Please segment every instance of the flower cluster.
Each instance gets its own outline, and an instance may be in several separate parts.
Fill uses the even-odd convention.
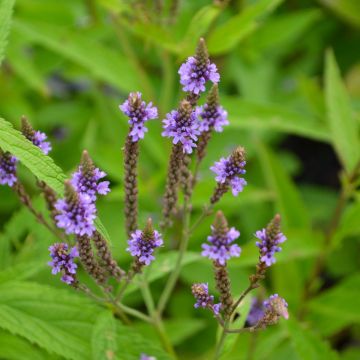
[[[260,261],[268,267],[276,262],[275,253],[281,251],[281,247],[278,245],[286,241],[286,238],[280,230],[280,217],[278,214],[267,227],[261,230],[257,231],[255,235],[260,241],[256,241],[256,245],[260,250]]]
[[[48,263],[52,268],[52,274],[56,274],[60,272],[62,273],[61,280],[68,284],[72,284],[76,281],[75,277],[77,266],[78,265],[74,263],[74,259],[79,256],[78,251],[76,247],[69,248],[68,244],[64,243],[56,243],[49,247],[50,255],[53,260]]]
[[[231,186],[233,195],[236,196],[243,190],[243,188],[247,183],[244,178],[238,176],[246,173],[244,167],[247,163],[244,159],[244,150],[242,147],[238,147],[229,157],[225,158],[221,158],[220,161],[216,162],[210,169],[217,175],[215,179],[220,184],[227,185]]]
[[[214,83],[219,83],[220,77],[216,65],[210,62],[206,47],[203,39],[201,39],[198,46],[195,57],[189,57],[186,62],[182,64],[178,72],[180,76],[180,82],[183,86],[183,90],[197,95],[201,92],[203,92],[206,90],[205,85],[208,80]]]
[[[133,92],[135,93],[130,93],[128,98],[123,104],[119,106],[120,110],[127,116],[130,118],[128,122],[131,126],[129,135],[134,143],[140,140],[138,139],[143,139],[145,134],[149,130],[145,127],[144,123],[149,120],[158,118],[158,111],[156,107],[152,106],[151,102],[147,104],[142,100],[142,94],[139,92]]]
[[[39,131],[35,131],[32,127],[30,123],[28,122],[27,118],[23,116],[21,119],[21,130],[24,136],[36,146],[40,148],[46,156],[52,149],[50,142],[46,141],[47,137],[48,136],[44,133]]]
[[[88,195],[92,201],[96,201],[96,194],[105,195],[110,192],[109,185],[109,181],[98,181],[106,176],[106,173],[95,167],[91,159],[86,151],[84,151],[82,157],[81,164],[76,172],[72,176],[71,183],[75,190],[79,193]]]
[[[3,152],[0,148],[0,184],[3,185],[7,185],[11,187],[17,182],[16,170],[17,168],[16,166],[18,161],[16,157],[12,155],[8,152]]]
[[[224,266],[228,260],[232,257],[239,257],[241,252],[241,248],[236,244],[231,244],[240,236],[240,232],[233,227],[225,233],[220,233],[216,230],[214,226],[211,226],[212,231],[212,235],[208,236],[207,240],[208,240],[210,244],[204,243],[202,246],[203,250],[201,255],[217,262],[221,265]]]
[[[197,118],[197,112],[193,110],[190,103],[184,100],[180,105],[179,110],[174,110],[167,114],[165,119],[163,121],[163,126],[164,130],[162,134],[164,136],[173,138],[173,144],[181,143],[183,147],[183,152],[186,153],[191,154],[196,144],[197,137],[200,133],[199,128],[199,122]]]
[[[192,285],[192,292],[196,300],[196,302],[194,305],[195,308],[207,308],[211,310],[216,315],[218,315],[220,311],[221,307],[221,303],[215,304],[214,303],[214,296],[209,294],[208,284],[206,283],[196,283]]]
[[[91,236],[95,230],[94,221],[96,217],[96,208],[90,196],[84,193],[77,193],[68,180],[65,184],[65,198],[57,201],[55,205],[56,210],[60,213],[55,218],[57,222],[57,226],[65,230],[66,234],[74,234],[82,236],[85,235]]]
[[[141,264],[145,265],[149,265],[155,258],[153,255],[155,249],[163,245],[163,240],[161,234],[157,231],[152,229],[152,223],[150,218],[144,230],[145,231],[137,230],[131,234],[131,237],[128,241],[128,246],[127,250],[132,256],[136,257]]]

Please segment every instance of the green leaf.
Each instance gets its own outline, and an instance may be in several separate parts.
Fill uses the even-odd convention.
[[[282,166],[275,154],[261,142],[259,140],[257,147],[264,176],[270,188],[275,191],[277,199],[277,206],[286,226],[288,227],[295,228],[310,229],[310,220],[308,217],[306,209],[300,194],[295,185]]]
[[[360,274],[358,273],[349,277],[336,286],[322,293],[308,303],[309,312],[308,317],[325,336],[329,336],[352,324],[360,323],[359,303],[360,293]]]
[[[315,118],[300,113],[279,105],[273,104],[262,104],[231,97],[221,97],[222,104],[229,114],[230,125],[230,129],[243,129],[271,131],[275,131],[287,134],[292,134],[324,142],[330,142],[330,132],[324,125]]]
[[[333,144],[340,160],[348,173],[351,173],[360,160],[359,126],[352,112],[350,101],[345,88],[342,82],[340,73],[333,53],[329,50],[326,55],[325,74],[325,89],[327,112],[329,125],[331,132]]]
[[[96,322],[92,334],[92,358],[95,360],[113,360],[116,355],[118,350],[116,340],[116,323],[113,314],[108,311],[100,313],[96,320]]]
[[[284,321],[284,326],[287,330],[290,337],[290,342],[293,349],[293,355],[292,359],[296,359],[303,360],[301,359],[312,360],[334,360],[339,359],[337,355],[330,347],[328,343],[323,340],[309,329],[303,328],[296,320],[290,319],[288,321]]]
[[[275,9],[284,0],[261,0],[247,7],[239,14],[231,18],[226,22],[215,29],[210,35],[207,43],[210,54],[218,54],[226,52],[234,47],[246,36],[255,30],[260,24],[260,19]]]
[[[65,290],[60,290],[46,286],[32,283],[20,282],[8,282],[0,285],[1,298],[0,299],[0,327],[12,333],[23,337],[48,351],[65,357],[65,358],[77,360],[90,358],[90,340],[91,328],[99,309],[98,307],[87,300]]]
[[[355,0],[330,0],[332,1],[326,0],[320,0],[321,3],[328,7],[337,14],[353,25],[359,27],[360,27],[360,5],[359,1]]]
[[[61,196],[63,195],[64,187],[64,183],[66,176],[50,157],[46,155],[36,146],[22,135],[23,134],[13,128],[12,124],[1,118],[0,119],[0,148],[13,154],[40,180],[45,182]],[[96,224],[99,231],[110,241],[106,230],[98,217]]]
[[[78,64],[86,69],[96,78],[107,82],[126,92],[136,89],[142,89],[141,82],[138,78],[136,70],[125,56],[106,47],[94,41],[89,37],[74,31],[70,32],[49,24],[32,24],[17,20],[14,24],[14,29],[19,35],[28,39],[32,42],[39,44],[52,51]]]
[[[11,26],[11,21],[15,0],[2,0],[0,4],[0,66],[2,62],[5,54],[5,49],[7,45],[9,35]]]
[[[37,360],[51,360],[60,359],[55,355],[51,355],[38,347],[33,345],[24,339],[20,337],[13,335],[6,331],[0,330],[0,358],[10,360],[22,360],[26,359]]]

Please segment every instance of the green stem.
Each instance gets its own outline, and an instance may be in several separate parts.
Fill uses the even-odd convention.
[[[185,196],[183,211],[183,224],[182,235],[180,243],[179,251],[175,266],[173,271],[170,275],[164,289],[159,301],[157,309],[159,315],[161,315],[164,310],[174,288],[178,279],[181,269],[182,262],[188,245],[189,239],[190,209],[189,211],[188,201]]]
[[[222,330],[222,332],[219,340],[216,346],[214,360],[216,360],[220,358],[222,350],[224,346],[225,340],[227,335],[227,331],[226,331],[228,323],[226,321]]]

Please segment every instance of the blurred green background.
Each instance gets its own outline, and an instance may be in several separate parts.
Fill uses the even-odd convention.
[[[194,194],[194,210],[195,216],[208,201],[215,184],[209,166],[237,145],[246,146],[248,161],[246,178],[249,185],[236,199],[228,193],[217,207],[225,212],[230,224],[241,231],[242,256],[229,263],[234,294],[243,290],[258,258],[253,233],[267,224],[276,211],[282,215],[284,233],[289,238],[258,295],[264,296],[276,292],[288,300],[291,319],[256,335],[233,335],[223,359],[360,359],[360,283],[359,264],[360,204],[359,179],[354,169],[359,160],[360,58],[360,0],[235,0],[231,1],[189,0],[128,1],[114,0],[16,0],[0,0],[0,29],[9,35],[7,46],[0,49],[0,59],[5,55],[0,72],[0,116],[19,127],[21,115],[27,115],[34,127],[47,133],[53,145],[52,158],[68,174],[76,168],[83,149],[87,149],[99,167],[108,173],[113,191],[99,202],[99,214],[110,235],[115,255],[124,267],[129,263],[123,226],[122,148],[128,127],[126,119],[118,108],[130,91],[142,91],[144,99],[159,107],[160,119],[183,98],[177,72],[181,63],[194,52],[199,37],[205,37],[211,58],[217,65],[221,75],[220,90],[221,102],[229,114],[230,124],[222,134],[215,134],[210,142],[208,155],[201,168],[199,184]],[[0,187],[0,330],[0,359],[90,358],[88,353],[60,353],[74,338],[85,344],[91,342],[75,319],[86,320],[91,333],[95,314],[66,309],[67,320],[56,319],[52,297],[42,299],[42,286],[65,288],[47,269],[48,247],[55,239],[36,222],[8,188]],[[209,359],[209,353],[215,342],[216,322],[204,311],[195,311],[189,287],[195,281],[208,281],[213,290],[211,262],[190,255],[166,313],[166,328],[182,359]],[[141,143],[139,179],[140,195],[140,225],[150,216],[159,222],[170,143],[161,136],[161,124],[158,120],[149,123],[149,132]],[[165,249],[162,253],[157,278],[151,285],[155,295],[161,292],[171,259]],[[197,253],[209,232],[210,217],[191,238],[190,250]],[[43,206],[37,194],[33,175],[21,166],[20,175],[38,205]],[[152,330],[141,324],[134,324],[138,331],[156,345],[158,341]],[[46,329],[37,336],[29,323],[41,320]],[[137,292],[126,298],[127,304],[143,306]],[[118,359],[137,359],[138,347],[129,352]],[[319,258],[324,264],[313,279],[313,269]],[[176,229],[167,244],[175,248],[177,241]],[[18,313],[18,324],[8,318],[15,308]],[[339,214],[334,214],[339,198],[343,200]],[[305,295],[310,280],[310,295]],[[60,345],[52,345],[60,337]]]

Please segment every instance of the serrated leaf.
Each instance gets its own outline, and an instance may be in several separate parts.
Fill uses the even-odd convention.
[[[36,146],[22,135],[23,134],[13,128],[12,124],[1,118],[0,119],[0,147],[5,151],[7,151],[14,155],[40,180],[45,182],[61,196],[63,195],[64,189],[64,183],[66,176],[50,157],[46,155]],[[96,218],[96,225],[99,231],[110,241],[109,236],[107,232],[99,218]]]
[[[11,334],[11,333],[1,330],[0,331],[0,358],[8,360],[22,360],[26,359],[37,360],[52,360],[61,359],[55,355],[51,355],[42,349],[38,347],[33,345],[29,342],[22,338]]]
[[[2,62],[4,57],[5,51],[7,44],[11,26],[11,21],[15,0],[2,0],[0,3],[0,66]]]
[[[112,313],[108,311],[103,311],[105,312],[100,313],[96,320],[94,328],[92,334],[92,358],[95,360],[114,360],[115,358],[119,358],[117,351],[118,350],[116,340],[116,323],[114,317]]]
[[[8,282],[0,285],[0,327],[12,333],[23,337],[48,351],[65,357],[65,358],[77,360],[90,358],[90,340],[91,328],[99,308],[88,300],[80,297],[65,290],[61,290],[33,283],[19,282]]]
[[[339,158],[348,173],[352,172],[360,160],[360,151],[359,128],[358,123],[355,118],[353,113],[348,95],[342,81],[340,73],[333,53],[329,50],[326,55],[325,74],[325,89],[327,112],[327,116],[332,136],[332,142]]]
[[[255,30],[259,26],[261,18],[275,9],[283,0],[261,0],[247,7],[239,14],[231,18],[226,22],[215,29],[210,35],[207,43],[210,54],[218,54],[226,52],[234,47],[246,36]]]

